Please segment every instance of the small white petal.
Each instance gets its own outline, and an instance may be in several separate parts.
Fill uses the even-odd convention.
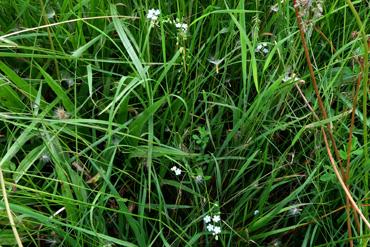
[[[177,169],[176,168],[175,173],[177,176],[182,174],[180,173],[182,172],[181,169]]]
[[[211,232],[214,231],[214,227],[215,228],[212,224],[208,224],[207,226],[207,230]]]
[[[176,171],[177,169],[176,165],[175,167],[174,165],[171,169],[171,171]]]
[[[216,225],[213,229],[215,235],[216,233],[216,235],[221,233],[221,227],[217,226]]]
[[[212,220],[214,221],[212,222],[219,222],[221,219],[219,215],[215,215]]]
[[[54,17],[56,13],[55,12],[52,8],[47,14],[46,14],[48,19],[50,19]]]
[[[263,51],[266,55],[269,51],[268,49],[264,48]]]
[[[195,182],[197,183],[201,183],[203,181],[203,177],[201,175],[197,175],[195,178]]]
[[[203,219],[205,223],[209,223],[211,221],[211,217],[208,215],[206,215]]]

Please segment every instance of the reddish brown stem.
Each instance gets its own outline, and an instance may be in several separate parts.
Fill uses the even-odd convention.
[[[303,49],[304,47],[305,56],[308,66],[313,87],[318,101],[323,120],[329,119],[323,103],[317,84],[315,75],[310,57],[308,48],[306,42],[305,35],[303,29],[302,19],[299,13],[299,10],[295,0],[294,1],[294,6],[298,25],[300,33]],[[329,137],[333,146],[333,147],[337,161],[338,159],[339,166],[341,170],[343,177],[345,173],[343,168],[342,163],[338,149],[333,135],[331,129],[331,122],[326,125],[329,136]]]
[[[345,181],[348,188],[349,188],[349,184],[348,183],[350,176],[350,155],[352,147],[353,130],[354,126],[355,117],[355,113],[357,106],[357,100],[360,86],[362,78],[362,66],[359,67],[361,67],[361,71],[357,79],[353,101],[353,103],[351,115],[351,121],[350,125],[348,142],[347,149],[346,173],[345,180]],[[356,211],[354,211],[354,217],[358,233],[359,231],[360,233],[360,224],[358,216]],[[350,223],[349,216],[348,214],[347,221],[347,226],[350,227]],[[349,205],[347,202],[347,213],[351,212],[350,211]]]
[[[330,148],[327,140],[325,129],[321,128],[330,161],[332,165],[336,175],[342,187],[346,193],[346,198],[347,220],[348,234],[350,239],[352,236],[352,232],[350,222],[350,216],[349,208],[351,204],[365,222],[368,227],[370,227],[370,225],[356,204],[351,195],[347,187],[346,180],[346,174],[343,168],[341,160],[338,149],[336,145],[334,137],[332,133],[330,122],[326,126],[335,154],[337,160],[341,171],[341,175],[338,171],[333,157],[332,157]],[[322,99],[320,95],[310,57],[308,48],[306,42],[305,35],[303,29],[302,19],[299,12],[299,7],[296,0],[294,0],[294,7],[300,34],[303,47],[304,48],[305,56],[308,66],[312,82],[313,87],[317,98],[322,116],[324,120],[328,118]],[[353,246],[353,241],[351,240],[349,245]]]

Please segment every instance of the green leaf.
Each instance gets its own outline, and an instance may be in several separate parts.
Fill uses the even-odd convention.
[[[124,30],[123,26],[124,24],[120,21],[118,17],[116,17],[118,14],[115,5],[111,4],[110,7],[111,12],[114,25],[115,28],[127,52],[132,61],[133,64],[141,78],[141,79],[145,80],[146,78],[146,74],[144,68],[129,39],[127,35]]]

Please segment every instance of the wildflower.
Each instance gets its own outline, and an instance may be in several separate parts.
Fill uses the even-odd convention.
[[[217,226],[214,226],[213,230],[213,234],[216,235],[220,233],[221,233],[221,227]]]
[[[221,232],[221,225],[220,227],[217,223],[221,221],[220,214],[219,212],[216,216],[215,214],[212,218],[212,215],[207,215],[203,218],[204,222],[208,225],[206,227],[208,231],[212,233],[213,236],[215,236],[215,239],[218,240],[218,234],[222,233]],[[207,224],[211,222],[212,221],[216,224]]]
[[[208,215],[206,215],[203,219],[206,224],[210,222],[211,222],[211,217]]]
[[[61,74],[62,80],[61,78],[62,83],[64,81],[66,83],[67,87],[72,87],[74,84],[74,80],[70,74],[71,73],[66,72],[68,71],[63,71]]]
[[[180,169],[175,166],[174,165],[171,169],[171,172],[172,170],[175,174],[177,176],[181,175],[181,171],[182,173],[181,169]]]
[[[279,9],[278,4],[274,4],[276,5],[271,6],[271,12],[278,12]]]
[[[215,226],[211,224],[208,224],[207,226],[207,230],[211,232],[214,231]]]
[[[62,107],[58,107],[54,112],[55,117],[60,120],[67,119],[69,118],[69,113],[65,111],[66,110]]]
[[[255,50],[255,52],[260,53],[262,52],[266,55],[269,51],[267,47],[267,43],[263,42],[263,43],[258,44]]]
[[[289,73],[287,73],[283,76],[285,77],[281,80],[284,82],[290,81],[292,79],[289,75]]]
[[[203,176],[199,175],[198,174],[195,178],[195,182],[198,183],[198,184],[203,182]]]
[[[147,18],[153,22],[157,20],[159,15],[160,15],[160,10],[158,9],[151,9],[148,11]]]
[[[55,18],[54,17],[56,14],[55,10],[51,8],[46,14],[46,17],[49,19]]]
[[[66,83],[68,87],[72,87],[74,84],[74,80],[71,78],[66,78],[68,79],[64,79],[64,80]]]
[[[176,28],[180,30],[184,33],[186,33],[188,29],[188,25],[185,23],[176,22],[175,24]]]
[[[289,71],[290,72],[286,72],[283,79],[281,80],[284,82],[286,82],[292,80],[295,82],[298,82],[304,84],[305,82],[304,80],[300,78],[293,72]]]
[[[220,221],[221,219],[219,215],[215,215],[212,219],[214,223],[215,222],[216,223]]]
[[[259,210],[255,210],[253,214],[255,216],[259,214]]]
[[[290,209],[289,210],[289,215],[293,216],[297,216],[301,213],[302,209],[297,208],[299,207],[294,207]]]

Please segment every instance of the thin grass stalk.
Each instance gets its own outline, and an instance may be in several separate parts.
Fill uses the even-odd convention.
[[[342,176],[346,181],[346,175],[344,170],[342,164],[338,149],[336,145],[334,137],[332,133],[330,123],[327,123],[327,130],[333,146],[335,154],[339,164],[341,171],[342,177],[338,171],[336,165],[331,153],[326,136],[325,130],[321,127],[330,160],[337,177],[346,193],[347,197],[346,199],[347,223],[348,235],[350,239],[352,236],[352,232],[350,222],[350,214],[349,209],[351,202],[356,209],[360,213],[361,217],[365,219],[369,228],[370,226],[365,217],[357,206],[350,194],[347,187],[345,182],[343,181]],[[305,36],[303,29],[302,19],[299,13],[299,7],[296,0],[294,0],[294,7],[298,25],[302,43],[312,82],[319,105],[319,106],[323,119],[327,119],[328,117],[317,86],[316,78],[314,74],[313,68],[309,54],[308,48],[306,43]],[[351,239],[350,246],[353,247],[353,242]]]
[[[347,148],[346,172],[345,180],[348,188],[349,188],[349,184],[348,183],[350,176],[350,155],[352,147],[353,132],[355,117],[355,110],[356,112],[358,98],[359,90],[362,78],[363,67],[361,65],[361,71],[357,79],[353,101],[350,126],[349,133]],[[360,232],[360,225],[357,213],[354,210],[354,216],[358,232]],[[348,219],[347,218],[347,225],[351,226],[350,225],[350,223]],[[349,212],[349,207],[348,210]]]
[[[360,216],[360,217],[364,222],[368,229],[370,229],[370,224],[369,222],[364,215],[359,207],[358,207],[346,185],[343,180],[343,179],[340,174],[332,154],[330,148],[327,138],[324,128],[321,128],[322,133],[324,138],[324,140],[329,158],[331,164],[333,168],[339,182],[348,198],[349,202],[353,205],[352,206],[357,212]]]
[[[346,209],[347,217],[347,222],[348,234],[349,238],[350,246],[353,247],[354,245],[352,237],[352,229],[350,223],[350,211],[351,203],[348,197],[347,195],[346,200],[346,205],[340,208],[344,208]],[[320,120],[318,116],[314,111],[314,109],[313,109],[304,95],[298,84],[296,82],[295,86],[303,99],[305,103],[310,110],[313,114],[315,118],[315,119]],[[358,228],[358,231],[360,231],[360,225],[357,213],[357,211],[354,211],[355,221]],[[355,98],[354,101],[357,101],[357,98]],[[322,127],[322,131],[324,131],[323,129]]]
[[[348,197],[346,197],[346,205],[342,207],[346,209],[347,217],[347,223],[348,235],[350,239],[352,236],[352,231],[350,223],[350,207],[351,205],[349,199],[348,201]],[[295,84],[295,86],[303,99],[305,103],[310,110],[313,114],[316,120],[320,121],[320,119],[304,95],[298,84]],[[355,219],[358,230],[359,231],[360,224],[359,223],[358,216],[356,211],[354,211]],[[350,240],[350,246],[352,247],[354,246],[353,241],[354,240]]]
[[[9,222],[13,232],[15,238],[18,246],[21,247],[23,247],[23,245],[17,230],[10,207],[7,195],[6,190],[5,182],[3,174],[1,167],[0,168],[0,183],[3,197],[5,208],[6,211],[8,216]]]
[[[359,29],[363,44],[364,49],[363,60],[363,107],[362,105],[363,111],[363,142],[364,150],[363,148],[364,156],[364,165],[367,166],[369,158],[368,149],[368,142],[367,119],[367,94],[369,90],[368,80],[369,80],[368,76],[369,66],[368,56],[370,43],[365,32],[365,26],[362,22],[360,17],[351,0],[345,0],[355,18]],[[365,195],[368,195],[369,188],[368,187],[368,171],[365,171],[364,182]],[[368,217],[368,209],[366,209],[365,213]]]
[[[310,74],[310,75],[316,96],[318,100],[319,106],[323,119],[324,120],[328,119],[328,116],[326,111],[321,97],[319,91],[317,84],[316,79],[314,72],[308,49],[306,42],[305,35],[303,29],[302,19],[299,13],[298,4],[297,6],[296,0],[294,0],[294,6],[298,25],[302,43],[303,49],[304,47],[305,56],[308,66]],[[331,130],[331,122],[329,122],[326,126],[330,139],[332,143],[336,158],[337,158],[343,177],[345,175],[344,170],[340,156],[333,134]]]
[[[46,29],[47,29],[48,37],[50,45],[51,50],[56,54],[55,51],[55,49],[51,33],[49,25]],[[47,18],[45,10],[45,6],[43,2],[43,0],[40,0],[40,5],[42,9],[42,13],[43,19],[45,23],[45,24],[49,24],[48,18]],[[56,58],[54,58],[54,62],[55,68],[57,75],[57,76],[60,81],[60,75],[58,62]]]
[[[97,16],[89,17],[79,18],[63,21],[58,22],[54,23],[50,23],[48,24],[20,30],[6,34],[0,36],[0,40],[5,39],[9,37],[28,32],[30,32],[45,28],[57,26],[70,23],[81,21],[93,20],[102,19],[107,19],[117,17],[115,18],[134,19],[139,19],[139,17],[128,16],[120,15],[107,15],[105,16]]]

